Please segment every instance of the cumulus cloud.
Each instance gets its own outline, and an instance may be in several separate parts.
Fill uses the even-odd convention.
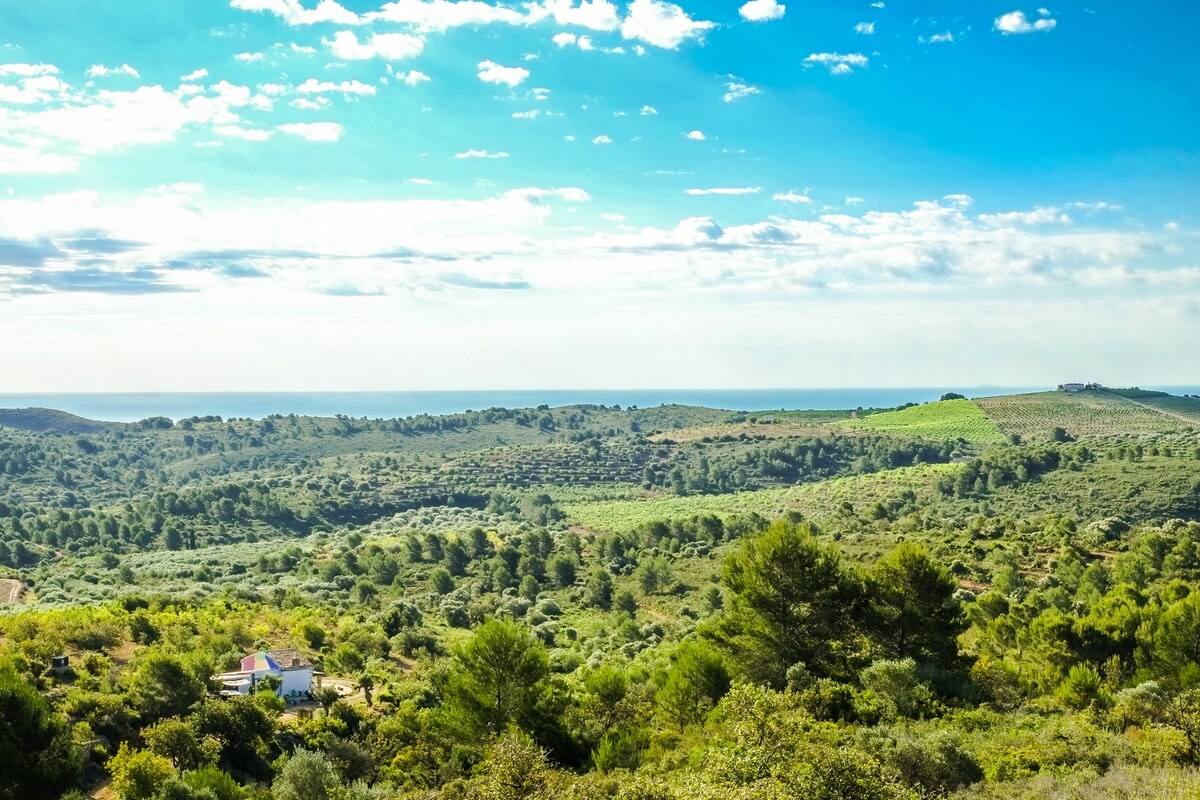
[[[209,76],[207,69],[201,68],[181,77],[180,79],[182,82],[199,81]]]
[[[430,76],[422,72],[415,70],[411,70],[406,73],[396,73],[396,77],[408,86],[415,86],[420,83],[432,81]]]
[[[31,77],[43,75],[51,75],[58,74],[59,70],[55,65],[47,64],[10,63],[8,64],[0,64],[0,76],[12,76]]]
[[[540,112],[539,110],[535,109],[529,111],[515,112],[510,116],[515,119],[529,120],[536,119]]]
[[[820,53],[812,53],[804,59],[805,66],[811,66],[815,64],[826,66],[831,74],[840,75],[851,73],[855,67],[862,68],[868,66],[869,60],[865,55],[858,53],[844,54],[833,52],[824,52]]]
[[[305,9],[299,0],[231,0],[231,8],[255,12],[266,12],[275,14],[291,26],[327,23],[346,25],[356,25],[362,22],[359,16],[346,9],[334,0],[320,0],[313,9]]]
[[[311,94],[340,93],[347,96],[356,95],[375,95],[377,91],[375,86],[355,80],[350,80],[338,82],[322,81],[310,78],[296,87],[296,91],[301,94]]]
[[[658,0],[634,0],[628,7],[628,13],[620,28],[623,38],[639,40],[664,49],[677,49],[685,40],[702,39],[705,33],[715,27],[715,22],[694,20],[678,5]]]
[[[807,194],[802,194],[798,193],[793,190],[786,192],[773,194],[773,200],[793,204],[811,204],[812,200]]]
[[[716,188],[690,188],[685,190],[686,194],[694,196],[720,195],[731,196],[739,196],[743,195],[756,194],[761,191],[761,187],[720,187]]]
[[[858,33],[864,35],[873,35],[875,32],[875,22],[860,22],[856,24],[854,30]]]
[[[641,116],[654,116],[658,115],[657,109],[652,106],[648,105],[644,105],[639,112]]]
[[[384,4],[380,10],[364,15],[367,21],[381,21],[411,25],[420,31],[443,31],[460,26],[480,26],[499,23],[517,25],[525,21],[524,15],[512,9],[474,0],[398,0]]]
[[[762,93],[760,89],[756,87],[737,80],[732,80],[726,83],[726,91],[723,96],[724,102],[729,103],[745,97]]]
[[[693,130],[683,134],[687,139],[697,141],[705,141],[706,139],[705,134],[699,130]]]
[[[1057,26],[1057,20],[1053,19],[1048,9],[1042,8],[1038,10],[1038,17],[1032,20],[1028,19],[1023,11],[1017,10],[1001,15],[994,20],[994,29],[1004,35],[1023,34],[1038,32],[1049,32]]]
[[[123,76],[138,78],[140,76],[139,72],[128,64],[123,64],[119,67],[111,68],[98,64],[90,67],[87,72],[87,76],[94,77]]]
[[[613,140],[609,136],[601,134],[597,136],[592,139],[592,143],[595,145],[611,144]]]
[[[775,0],[750,0],[739,8],[739,14],[748,21],[757,22],[779,19],[785,15],[786,7]]]
[[[521,67],[506,67],[492,61],[481,61],[477,65],[479,79],[484,82],[515,87],[525,81],[530,75],[529,70]]]
[[[929,44],[946,43],[952,43],[955,41],[955,37],[953,33],[949,31],[932,35],[927,37],[923,36],[919,36],[918,38],[921,43]]]
[[[401,33],[371,34],[369,41],[361,42],[353,31],[339,31],[330,39],[321,40],[337,58],[348,60],[363,60],[378,57],[388,60],[399,60],[416,56],[423,52],[424,40],[417,36]]]
[[[330,122],[316,122],[314,123],[291,123],[280,125],[277,129],[281,132],[313,142],[331,142],[339,140],[344,130],[342,125]]]
[[[505,151],[491,152],[484,150],[469,149],[469,150],[455,154],[453,157],[456,159],[478,158],[487,159],[495,159],[508,158],[509,154]]]
[[[250,63],[264,60],[265,54],[261,52],[243,52],[234,56],[235,60],[241,61],[246,63]]]
[[[601,31],[614,31],[619,27],[620,19],[616,6],[607,0],[582,0],[578,6],[574,4],[574,0],[545,0],[544,2],[527,5],[529,23],[535,23],[547,18],[552,18],[558,25],[583,27]]]

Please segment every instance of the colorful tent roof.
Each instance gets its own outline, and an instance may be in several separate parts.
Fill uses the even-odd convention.
[[[272,670],[280,670],[279,664],[266,653],[261,651],[245,657],[241,660],[241,671],[253,672]]]

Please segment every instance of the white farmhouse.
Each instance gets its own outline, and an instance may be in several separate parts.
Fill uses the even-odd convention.
[[[259,652],[245,656],[241,661],[239,670],[214,676],[214,680],[219,681],[223,685],[222,696],[246,695],[254,691],[257,683],[268,676],[282,681],[276,694],[286,699],[299,699],[307,697],[313,686],[314,678],[319,689],[321,672],[315,671],[312,664],[295,649],[281,649]]]
[[[1062,385],[1062,390],[1069,393],[1083,392],[1086,388],[1085,384],[1079,383],[1066,383]]]

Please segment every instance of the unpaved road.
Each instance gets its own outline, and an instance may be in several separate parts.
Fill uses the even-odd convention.
[[[25,588],[24,584],[20,581],[9,579],[0,579],[0,604],[14,604],[19,603],[24,592]]]

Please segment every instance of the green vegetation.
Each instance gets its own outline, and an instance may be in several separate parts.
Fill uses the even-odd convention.
[[[964,399],[949,399],[915,406],[895,411],[872,414],[844,423],[846,427],[859,430],[898,434],[921,438],[941,440],[958,440],[978,444],[988,444],[1002,442],[1005,438],[998,427],[971,401]]]
[[[986,416],[1006,435],[1019,437],[1022,441],[1037,442],[1052,439],[1055,428],[1061,428],[1071,436],[1078,438],[1111,438],[1179,432],[1190,427],[1185,421],[1156,410],[1144,400],[1133,401],[1108,392],[1089,391],[1077,393],[1051,392],[975,399],[976,403]]]
[[[538,408],[388,420],[302,418],[151,420],[96,429],[0,430],[0,797],[73,797],[102,788],[118,800],[321,798],[643,800],[680,799],[1192,796],[1200,786],[1200,432],[1186,420],[1194,399],[1090,392],[944,401],[888,411],[741,414],[703,409]],[[275,696],[270,680],[246,697],[218,698],[210,676],[234,668],[248,651],[292,647],[326,676],[299,708]]]

